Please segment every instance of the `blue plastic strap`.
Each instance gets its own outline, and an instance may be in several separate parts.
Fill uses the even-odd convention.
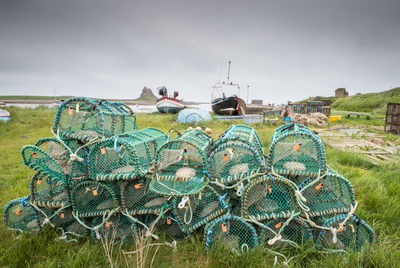
[[[21,204],[23,207],[27,206],[23,203],[29,199],[29,196],[27,196],[21,199]]]

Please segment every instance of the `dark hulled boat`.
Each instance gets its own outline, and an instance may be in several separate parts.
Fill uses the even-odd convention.
[[[213,112],[220,115],[244,115],[246,112],[246,104],[244,100],[239,97],[240,92],[240,88],[238,84],[236,84],[229,82],[230,66],[231,62],[229,60],[229,64],[227,82],[217,83],[213,86],[211,105]]]

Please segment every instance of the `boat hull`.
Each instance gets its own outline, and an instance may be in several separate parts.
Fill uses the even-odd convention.
[[[171,98],[163,98],[159,100],[158,100],[156,104],[156,107],[159,112],[164,113],[176,113],[184,109],[184,104],[181,102],[177,100],[175,100]]]
[[[236,96],[232,96],[227,98],[221,99],[219,99],[212,101],[212,109],[214,113],[221,115],[241,115],[245,114],[246,109],[246,105],[244,101],[240,98]]]

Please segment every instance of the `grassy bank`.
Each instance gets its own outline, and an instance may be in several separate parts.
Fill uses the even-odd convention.
[[[356,214],[366,220],[376,232],[376,242],[370,247],[366,247],[360,253],[340,254],[330,254],[318,252],[313,246],[306,246],[297,250],[286,250],[286,256],[298,256],[290,262],[288,266],[317,267],[394,267],[400,262],[400,168],[395,165],[374,166],[356,154],[347,152],[346,153],[327,147],[327,159],[330,166],[348,178],[354,186],[359,206]],[[101,244],[92,242],[90,238],[79,238],[77,242],[54,241],[61,234],[50,228],[39,234],[17,234],[7,230],[1,224],[0,229],[0,266],[21,267],[102,267],[110,265]],[[0,122],[0,147],[2,158],[0,165],[0,205],[4,206],[9,200],[29,194],[29,178],[35,173],[23,165],[20,153],[22,146],[35,143],[39,138],[51,136],[50,129],[56,109],[40,107],[35,109],[9,107],[12,119],[6,124]],[[186,240],[178,242],[177,248],[174,252],[166,246],[152,247],[149,252],[144,266],[149,266],[154,255],[153,267],[272,267],[275,258],[263,246],[240,257],[218,248],[206,254],[200,232]],[[146,114],[137,114],[139,128],[154,126],[166,131],[172,127],[182,131],[188,126],[176,123],[174,115]],[[135,256],[123,258],[120,247],[116,247],[112,255],[113,262],[118,266],[127,266],[134,267],[143,262]],[[271,136],[274,126],[254,125],[267,152]],[[214,131],[212,135],[215,139],[232,123],[228,121],[215,121],[206,124]],[[368,120],[356,119],[345,119],[337,124],[359,125],[365,123],[382,126],[384,121],[376,119]],[[399,141],[398,136],[388,135],[375,130],[390,139]],[[128,251],[135,249],[135,245],[131,245],[124,249]],[[162,237],[160,241],[171,241],[170,237]]]
[[[392,102],[400,102],[400,86],[387,91],[376,93],[371,93],[356,95],[345,97],[340,98],[330,97],[322,98],[323,100],[332,100],[331,108],[335,110],[346,111],[368,112],[369,113],[384,115],[386,113],[386,109],[387,103]],[[300,102],[305,102],[309,100],[314,100],[311,98]]]

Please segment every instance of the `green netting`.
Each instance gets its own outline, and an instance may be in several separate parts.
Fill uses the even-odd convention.
[[[331,214],[337,214],[348,213],[355,207],[356,203],[354,195],[354,191],[349,181],[331,169],[329,169],[326,175],[317,179],[309,177],[302,182],[299,186],[300,191],[305,199],[304,205],[310,209],[308,215],[312,217],[317,216]]]
[[[29,197],[28,196],[19,198],[9,201],[4,207],[4,223],[6,227],[12,230],[17,230],[23,232],[39,232],[41,228],[38,211],[29,203]]]
[[[143,129],[132,132],[127,133],[123,136],[129,136],[128,140],[131,136],[134,136],[146,142],[148,147],[150,151],[151,157],[154,158],[157,151],[167,140],[168,138],[167,134],[159,129],[150,127]]]
[[[202,190],[208,183],[207,154],[213,142],[211,137],[202,130],[194,129],[186,131],[175,138],[167,142],[157,151],[155,159],[155,175],[150,186],[150,189],[160,194],[181,196],[190,194],[194,194]]]
[[[295,217],[290,222],[286,223],[286,219],[282,218],[278,219],[268,220],[264,222],[265,228],[261,228],[259,236],[259,243],[264,245],[268,247],[271,246],[277,248],[281,248],[286,247],[290,245],[294,245],[294,246],[306,243],[308,241],[313,238],[312,227],[308,223],[303,220],[299,218]]]
[[[326,171],[326,163],[324,146],[321,140],[318,136],[304,128],[299,128],[296,124],[288,126],[291,128],[289,128],[274,134],[271,141],[269,153],[267,159],[267,163],[268,169],[276,173],[286,175],[320,176],[322,174]]]
[[[97,180],[107,181],[108,180],[127,180],[134,179],[139,176],[143,176],[148,173],[152,166],[152,162],[154,158],[154,151],[159,148],[159,146],[165,142],[167,138],[166,134],[159,130],[149,128],[146,129],[119,135],[98,141],[90,147],[90,152],[88,161],[90,177]]]
[[[105,137],[110,137],[119,134],[132,131],[137,129],[136,120],[136,116],[130,108],[122,103],[116,102],[111,102],[103,100],[99,100],[82,97],[76,97],[64,101],[58,108],[53,127],[53,131],[58,133],[61,137],[65,138],[76,139],[86,143],[92,140]]]
[[[175,218],[185,232],[192,232],[196,229],[204,225],[208,222],[226,212],[228,205],[226,201],[226,196],[219,195],[219,193],[210,186],[206,186],[202,191],[197,194],[188,196],[180,197],[174,197],[172,200],[172,211]]]
[[[30,182],[31,198],[31,203],[39,207],[60,208],[69,204],[70,204],[69,193],[64,181],[55,179],[48,175],[42,175],[41,173],[37,172],[32,178]]]
[[[121,210],[131,215],[142,214],[159,214],[168,207],[168,199],[164,196],[156,193],[149,190],[150,180],[144,177],[136,180],[121,183]]]
[[[236,252],[246,252],[251,249],[258,245],[258,239],[256,229],[249,223],[245,221],[240,217],[234,216],[227,214],[215,219],[205,226],[204,232],[205,246],[207,251],[214,244],[219,244],[226,248],[230,249]]]
[[[215,143],[219,143],[219,142],[223,143],[230,140],[233,141],[241,141],[256,148],[258,151],[260,155],[264,155],[264,153],[263,146],[259,137],[257,133],[254,129],[249,126],[245,125],[233,125],[225,131],[220,135],[219,140]]]
[[[90,177],[95,179],[104,181],[109,180],[118,180],[123,179],[127,180],[136,178],[136,177],[145,175],[151,167],[151,156],[150,151],[145,142],[139,141],[128,142],[126,139],[122,139],[117,136],[105,139],[98,142],[90,148],[89,163],[89,169]]]
[[[248,183],[244,188],[241,200],[241,214],[243,218],[255,220],[259,221],[267,219],[288,218],[296,214],[299,210],[295,193],[296,189],[290,181],[277,177],[273,177],[270,175],[264,175],[255,178]]]
[[[103,223],[103,217],[95,217],[92,222],[92,228],[99,226],[101,227],[91,231],[91,234],[94,241],[99,241],[105,244],[112,245],[115,243],[122,244],[127,244],[131,242],[136,238],[137,234],[137,225],[135,221],[128,217],[120,213],[115,213],[117,214],[112,215],[108,220]]]
[[[287,123],[289,124],[284,124],[281,126],[275,129],[272,135],[271,140],[275,139],[276,138],[285,133],[295,130],[312,133],[313,134],[315,134],[316,133],[306,126],[298,123]]]
[[[208,158],[208,164],[211,180],[227,185],[235,183],[255,174],[264,173],[266,169],[262,144],[255,130],[249,126],[243,125],[233,125],[223,133],[215,143],[212,148]]]
[[[243,180],[248,177],[256,174],[265,173],[266,169],[263,155],[259,154],[255,147],[246,144],[242,142],[238,142],[226,141],[228,142],[218,144],[211,152],[208,159],[208,164],[211,180],[221,183],[225,185],[229,185]]]
[[[25,164],[31,168],[38,171],[43,174],[49,175],[58,180],[63,181],[67,186],[71,178],[78,178],[87,177],[87,166],[86,168],[88,151],[86,148],[78,153],[77,156],[80,157],[80,161],[71,159],[72,151],[78,149],[82,144],[78,141],[68,139],[64,141],[61,141],[56,138],[42,138],[34,145],[28,145],[23,147],[21,152]]]
[[[324,229],[320,230],[318,236],[314,236],[316,244],[324,248],[344,249],[351,249],[355,251],[359,251],[364,244],[372,243],[375,237],[374,232],[368,224],[357,216],[356,215],[352,215],[341,230],[340,225],[348,216],[348,214],[340,214],[330,218],[324,217],[320,217],[314,221],[326,228],[335,228],[336,232]]]
[[[71,234],[81,236],[86,235],[90,232],[89,231],[86,227],[78,222],[73,215],[73,212],[72,207],[67,207],[61,210],[54,210],[53,215],[49,216],[51,217],[50,221],[54,226],[56,228],[62,230],[62,234],[65,235]],[[88,224],[90,219],[88,219],[83,223]]]
[[[86,217],[103,216],[118,208],[119,208],[118,196],[117,187],[113,187],[113,185],[95,181],[84,181],[76,184],[71,190],[71,199],[72,207],[74,212],[77,217]]]
[[[179,222],[172,214],[172,211],[169,211],[164,214],[164,217],[159,218],[161,217],[159,215],[153,214],[147,214],[145,218],[145,223],[152,231],[153,229],[155,233],[162,234],[164,233],[176,239],[184,239],[188,237],[190,233],[184,232],[184,231]]]

